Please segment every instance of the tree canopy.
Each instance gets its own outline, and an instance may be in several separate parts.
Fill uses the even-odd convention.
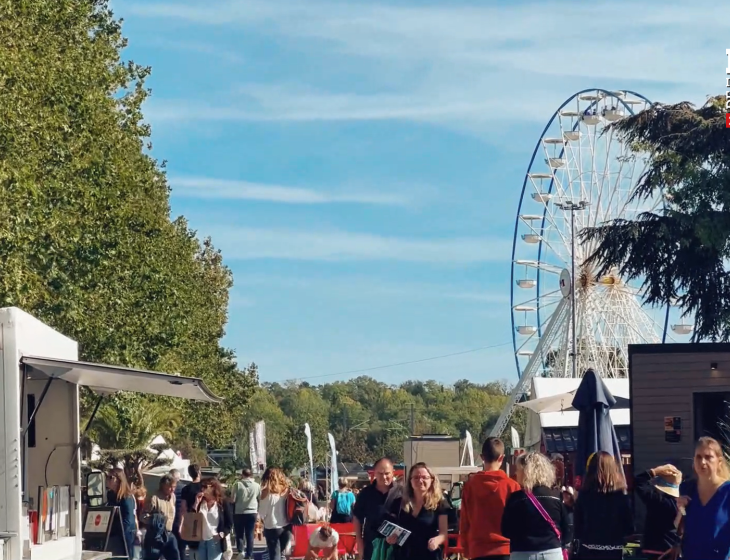
[[[221,445],[230,441],[244,412],[247,398],[257,381],[255,366],[239,370],[232,352],[222,346],[232,277],[210,239],[199,240],[183,218],[171,219],[165,167],[150,156],[150,128],[143,120],[142,106],[149,94],[144,82],[151,70],[121,57],[126,42],[106,0],[3,0],[0,21],[0,262],[0,306],[18,306],[79,342],[81,359],[199,376],[218,394],[227,398],[223,406],[166,402],[187,420],[177,433],[202,444]],[[105,406],[122,416],[128,413],[128,397],[112,399]],[[146,399],[135,397],[141,407]]]
[[[597,249],[589,260],[599,264],[599,276],[617,266],[625,278],[642,280],[647,303],[655,305],[677,304],[687,315],[694,316],[694,340],[730,340],[730,276],[727,265],[730,254],[730,143],[725,123],[725,95],[711,98],[699,109],[687,102],[670,105],[656,104],[645,111],[612,124],[612,128],[637,149],[649,153],[649,166],[639,180],[636,197],[665,196],[664,211],[643,213],[634,219],[619,219],[581,232],[583,239],[598,241]]]
[[[307,459],[303,425],[308,422],[312,430],[315,462],[329,464],[328,431],[334,435],[341,462],[369,463],[384,455],[402,462],[404,441],[411,433],[411,414],[414,434],[436,433],[462,437],[467,429],[473,436],[476,444],[487,436],[507,401],[510,388],[504,383],[475,384],[466,380],[457,381],[452,387],[433,381],[409,381],[398,386],[392,386],[369,377],[359,378],[320,385],[265,383],[252,396],[239,439],[239,449],[248,450],[248,432],[258,420],[265,420],[266,426],[268,463],[290,470],[304,465]],[[519,427],[522,416],[518,414],[514,421]]]

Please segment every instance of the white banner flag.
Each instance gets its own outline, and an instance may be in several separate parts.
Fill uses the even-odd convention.
[[[469,465],[467,466],[473,467],[475,466],[474,461],[474,454],[472,437],[469,431],[465,431],[465,446],[468,453],[469,459]]]
[[[310,480],[315,488],[316,486],[316,476],[314,470],[313,461],[312,438],[311,430],[309,424],[305,422],[304,430],[307,437],[307,448],[310,466]]]
[[[337,454],[335,440],[332,434],[328,432],[328,437],[331,449],[331,476],[330,474],[331,482],[331,487],[330,491],[332,496],[338,489],[338,477]]]
[[[266,444],[265,421],[260,421],[255,424],[255,434],[256,462],[259,472],[263,473],[266,469],[267,465]]]
[[[520,447],[520,438],[518,433],[515,427],[513,425],[511,428],[511,438],[512,448],[515,449],[519,449]]]
[[[254,430],[249,431],[249,453],[251,469],[254,475],[260,474],[258,470],[257,461],[257,455],[256,451]]]

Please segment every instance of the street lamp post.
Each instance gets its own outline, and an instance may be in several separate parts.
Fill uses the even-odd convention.
[[[571,220],[571,323],[572,333],[571,342],[572,374],[573,378],[577,378],[577,343],[576,320],[576,267],[575,244],[575,212],[584,210],[589,206],[589,202],[582,200],[576,202],[570,200],[554,204],[562,210],[570,212]]]

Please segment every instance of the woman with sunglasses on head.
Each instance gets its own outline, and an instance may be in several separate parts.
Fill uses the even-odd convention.
[[[411,532],[403,546],[396,546],[395,555],[398,560],[439,560],[443,559],[442,548],[448,538],[448,524],[447,507],[438,480],[426,464],[421,462],[412,466],[408,475],[408,484],[402,497],[394,501],[392,510],[394,523]],[[393,546],[397,541],[397,535],[391,535],[385,541]]]
[[[207,478],[200,481],[201,492],[197,495],[194,508],[197,512],[202,513],[205,521],[203,525],[203,540],[198,543],[190,543],[192,549],[197,548],[197,560],[221,560],[224,553],[227,549],[227,537],[230,533],[233,525],[233,515],[228,501],[224,499],[223,492],[220,482],[214,478]]]
[[[133,490],[128,482],[123,469],[116,468],[107,474],[107,506],[119,506],[122,521],[122,525],[129,558],[131,560],[134,556],[134,549],[138,528],[136,516],[136,505]]]
[[[696,446],[693,466],[696,477],[696,484],[692,484],[691,495],[678,498],[678,505],[686,514],[683,521],[682,552],[682,560],[726,560],[730,555],[730,484],[728,480],[730,476],[722,448],[714,438],[704,437],[699,439]]]

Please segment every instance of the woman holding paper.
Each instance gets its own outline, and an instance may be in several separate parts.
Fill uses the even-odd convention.
[[[425,463],[417,463],[409,470],[408,483],[405,495],[393,503],[392,522],[410,533],[404,542],[401,531],[395,530],[385,539],[388,544],[395,545],[395,555],[398,560],[442,560],[442,547],[446,542],[448,535],[447,505],[443,499],[443,494],[438,480]]]

